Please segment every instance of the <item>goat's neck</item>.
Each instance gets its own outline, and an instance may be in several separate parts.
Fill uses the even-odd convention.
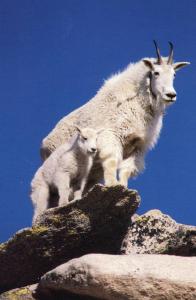
[[[92,159],[92,158],[89,154],[84,152],[83,149],[81,149],[78,145],[75,149],[75,155],[77,158],[79,162],[79,163],[84,164],[89,164]]]
[[[138,91],[140,102],[141,100],[141,105],[145,110],[145,111],[149,113],[152,117],[156,115],[163,115],[165,110],[165,106],[161,100],[156,98],[156,96],[152,93],[150,79],[148,76],[148,74],[146,74],[138,87]]]

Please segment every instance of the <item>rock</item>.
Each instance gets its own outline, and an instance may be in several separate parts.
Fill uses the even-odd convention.
[[[144,254],[146,253],[151,254],[166,254],[186,256],[196,256],[196,227],[192,226],[184,225],[176,223],[172,218],[158,210],[152,210],[141,216],[135,217],[135,218],[129,228],[125,238],[123,241],[121,249],[121,254],[135,254],[133,253]]]
[[[33,300],[35,299],[33,295],[33,294],[36,290],[37,285],[35,284],[33,285],[32,285],[16,289],[6,292],[0,295],[0,300]]]
[[[121,186],[107,187],[100,185],[96,185],[83,199],[70,203],[66,206],[49,209],[41,216],[35,227],[26,229],[20,231],[7,242],[0,245],[0,292],[38,282],[40,277],[46,272],[63,263],[73,258],[89,253],[106,253],[115,254],[120,252],[121,244],[129,226],[131,217],[135,212],[140,202],[140,198],[136,191],[129,190]]]
[[[38,286],[38,291],[65,291],[65,296],[67,291],[81,295],[92,296],[102,300],[104,299],[111,300],[124,300],[128,299],[147,300],[161,300],[159,299],[170,300],[177,299],[192,300],[196,299],[196,257],[184,257],[164,255],[153,255],[143,254],[121,255],[90,254],[70,261],[45,274],[42,278]]]
[[[54,290],[56,291],[49,290],[51,291],[48,290],[43,293],[39,294],[36,290],[37,284],[27,286],[11,290],[0,295],[0,300],[92,300],[96,299],[94,297],[82,296],[67,292]]]

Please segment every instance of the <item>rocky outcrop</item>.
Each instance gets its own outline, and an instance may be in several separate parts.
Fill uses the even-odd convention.
[[[130,226],[127,233],[125,238],[122,243],[121,252],[123,254],[135,254],[133,253],[142,254],[165,254],[187,256],[196,256],[196,227],[192,226],[184,225],[176,223],[172,218],[158,210],[152,210],[141,216],[134,217],[134,221]]]
[[[6,243],[0,245],[0,291],[3,291],[22,286],[38,282],[41,276],[48,271],[61,264],[73,258],[89,253],[106,253],[115,254],[119,253],[122,241],[127,231],[131,217],[135,212],[140,202],[140,198],[136,191],[128,190],[121,186],[116,186],[108,188],[97,184],[83,199],[77,201],[69,204],[67,206],[50,209],[41,216],[34,227],[20,231]]]
[[[196,300],[196,258],[191,257],[180,257],[164,255],[115,255],[91,254],[70,261],[45,274],[42,278],[38,287],[38,291],[43,292],[59,290],[62,291],[68,291],[79,295],[95,297],[99,299],[114,300],[143,299],[148,300],[152,299],[157,300],[163,299],[168,300],[177,299]]]
[[[0,295],[0,300],[18,300],[22,299],[37,300],[91,300],[95,299],[104,300],[141,300],[171,300],[175,299],[190,300],[196,300],[196,256],[196,234],[196,227],[179,224],[168,216],[157,210],[152,210],[141,216],[135,214],[140,202],[140,198],[137,192],[129,190],[121,186],[107,187],[96,185],[87,195],[80,200],[70,203],[66,206],[49,209],[38,219],[34,227],[25,229],[20,231],[6,243],[0,245],[0,290],[5,292]]]

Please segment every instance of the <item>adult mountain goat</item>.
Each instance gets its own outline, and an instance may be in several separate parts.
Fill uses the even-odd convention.
[[[167,58],[161,57],[159,48],[154,40],[156,50],[157,58],[145,58],[134,64],[130,64],[124,71],[109,78],[95,96],[91,100],[81,107],[62,119],[51,132],[42,142],[41,153],[43,159],[45,159],[58,147],[67,139],[68,140],[75,132],[75,126],[96,128],[100,128],[100,124],[105,130],[99,135],[98,142],[98,154],[89,177],[89,187],[96,182],[104,178],[106,185],[113,185],[117,183],[117,170],[119,170],[119,182],[127,187],[129,177],[133,177],[144,168],[144,161],[145,153],[150,149],[154,147],[158,139],[162,126],[162,121],[165,109],[172,103],[176,102],[176,92],[173,86],[173,83],[176,71],[190,63],[186,62],[173,62],[173,46],[170,42],[170,53]]]

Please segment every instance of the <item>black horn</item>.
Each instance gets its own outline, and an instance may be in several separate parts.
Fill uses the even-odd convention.
[[[154,42],[156,50],[157,56],[157,63],[161,65],[163,62],[160,52],[159,48],[158,47],[157,43],[154,39],[153,43]]]
[[[172,43],[170,42],[169,41],[170,49],[170,53],[168,58],[168,62],[166,63],[171,64],[173,63],[173,48],[174,48]]]

